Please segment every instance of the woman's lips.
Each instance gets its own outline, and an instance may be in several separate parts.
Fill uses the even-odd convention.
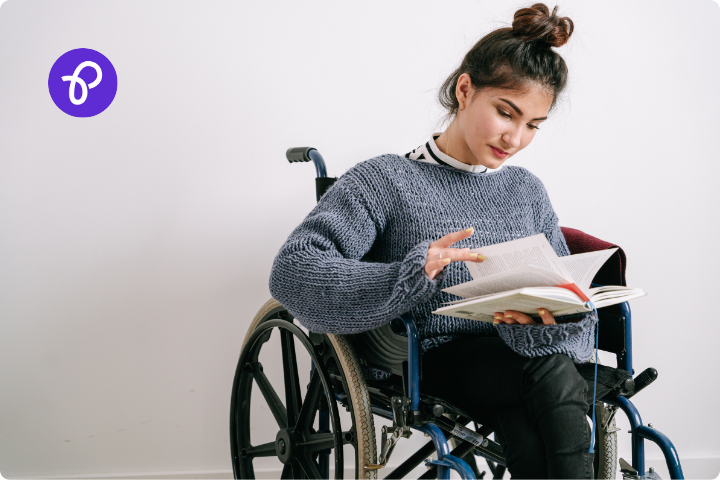
[[[500,150],[495,147],[491,146],[491,148],[494,154],[498,157],[502,159],[503,158],[505,158],[509,155],[501,150]]]

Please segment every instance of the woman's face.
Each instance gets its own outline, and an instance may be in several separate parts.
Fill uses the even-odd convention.
[[[464,158],[456,158],[464,163],[484,165],[489,168],[497,168],[509,158],[527,146],[533,139],[539,126],[547,117],[552,101],[552,97],[545,88],[537,85],[530,86],[525,92],[519,93],[505,90],[487,89],[475,90],[472,86],[468,75],[463,73],[458,82],[458,95],[461,106],[453,123],[457,123],[455,134],[457,147],[461,151],[454,154],[461,154]]]

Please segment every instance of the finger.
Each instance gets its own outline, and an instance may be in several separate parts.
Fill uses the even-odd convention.
[[[504,323],[503,318],[503,313],[501,312],[494,312],[494,318],[493,323],[495,324]]]
[[[459,241],[472,235],[474,231],[474,227],[468,227],[470,228],[461,231],[453,232],[442,237],[434,242],[429,245],[435,247],[446,248]]]
[[[426,263],[426,269],[441,269],[453,260],[449,257],[445,257],[441,259],[432,260]]]
[[[537,310],[542,320],[542,323],[545,324],[549,325],[556,324],[556,322],[552,314],[545,308],[541,308]]]
[[[476,252],[471,252],[469,248],[458,249],[454,248],[434,248],[429,250],[429,256],[438,259],[451,258],[451,261],[470,261],[480,263],[484,261],[486,257]]]
[[[505,319],[510,318],[521,324],[535,324],[536,322],[529,316],[521,312],[509,310],[505,310],[504,315]]]
[[[460,249],[450,248],[430,248],[428,252],[428,258],[439,259],[449,258],[453,259],[457,259],[464,254],[469,253],[469,248]]]
[[[485,256],[480,254],[476,252],[468,252],[469,260],[469,261],[473,261],[479,263],[483,262],[487,258]]]
[[[509,314],[509,311],[499,313],[502,317],[502,321],[503,323],[512,324],[516,324],[520,323],[514,318],[512,314]]]
[[[486,259],[486,257],[476,252],[471,252],[469,248],[455,249],[457,248],[448,248],[446,249],[442,249],[442,254],[444,258],[448,254],[453,260],[472,261],[480,263]]]

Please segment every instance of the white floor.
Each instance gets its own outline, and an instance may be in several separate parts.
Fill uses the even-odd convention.
[[[100,479],[104,480],[119,479],[139,480],[144,479],[154,480],[167,479],[203,479],[208,480],[219,479],[233,479],[232,470],[209,470],[194,472],[152,472],[125,474],[120,473],[114,474],[107,474],[72,476],[38,477],[21,477],[25,478],[42,479],[48,478],[61,479]],[[691,458],[680,460],[685,478],[689,480],[702,479],[715,479],[720,478],[720,458]],[[646,468],[653,467],[658,475],[665,480],[670,478],[663,459],[646,459]],[[263,478],[270,479],[279,478],[280,471],[275,470],[255,471],[258,479]],[[483,460],[478,458],[478,466],[481,471],[487,471],[485,478],[489,478],[490,472]],[[425,471],[425,467],[421,465],[408,478],[416,478]],[[346,471],[345,478],[352,478],[354,471]],[[451,478],[461,478],[452,471]],[[618,470],[616,478],[623,478]],[[391,471],[394,466],[388,466],[387,471]],[[507,472],[503,478],[511,478]],[[382,473],[377,477],[382,478]]]

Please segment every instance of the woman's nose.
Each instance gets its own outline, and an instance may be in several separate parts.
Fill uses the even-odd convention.
[[[511,148],[515,149],[520,147],[521,141],[521,127],[517,127],[509,130],[501,137],[504,142]]]

